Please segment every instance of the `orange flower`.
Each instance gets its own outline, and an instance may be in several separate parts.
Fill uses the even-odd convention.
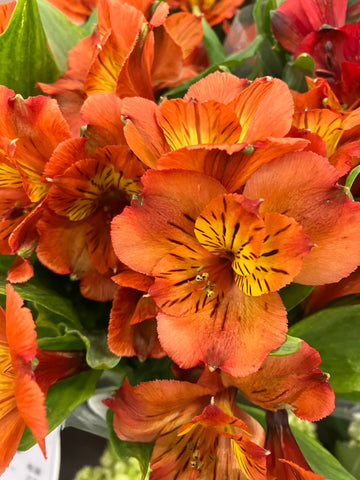
[[[83,23],[92,12],[94,8],[96,8],[98,0],[46,0],[53,5],[61,11],[73,22],[77,24]]]
[[[56,102],[43,96],[31,97],[26,100],[5,87],[0,87],[0,212],[1,218],[0,241],[0,250],[1,254],[17,253],[25,258],[29,258],[35,247],[37,239],[36,222],[41,214],[42,205],[49,186],[42,181],[41,176],[45,165],[56,146],[62,141],[70,137],[69,129],[57,106]],[[24,262],[20,272],[12,271],[12,280],[21,281],[28,279],[31,274],[31,267]]]
[[[222,22],[223,20],[231,18],[234,16],[238,9],[244,2],[244,0],[167,0],[171,8],[180,8],[185,11],[189,11],[199,15],[202,14],[209,24],[212,26]]]
[[[142,180],[144,187],[142,194],[112,222],[112,239],[116,254],[129,268],[154,277],[155,281],[148,291],[161,311],[157,315],[159,337],[162,347],[181,368],[188,368],[201,364],[221,369],[236,377],[248,375],[258,369],[267,355],[284,341],[286,329],[286,313],[277,291],[292,281],[305,284],[316,285],[339,280],[355,269],[360,261],[356,240],[358,230],[360,211],[359,205],[349,199],[343,189],[336,185],[339,175],[326,159],[311,152],[293,152],[265,164],[252,175],[245,185],[244,194],[229,194],[217,180],[201,173],[184,170],[147,171]]]
[[[138,356],[142,362],[148,357],[155,358],[161,358],[166,354],[161,347],[158,339],[155,319],[158,309],[154,301],[147,293],[149,288],[153,282],[153,278],[128,270],[126,270],[111,278],[120,286],[115,293],[110,316],[110,320],[108,330],[108,344],[111,351],[120,357],[125,356]]]
[[[271,453],[267,458],[268,480],[325,480],[323,476],[315,474],[311,469],[300,450],[290,429],[287,418],[287,413],[284,409],[276,412],[267,412],[266,416],[267,426],[266,447]]]
[[[263,448],[263,431],[260,425],[239,409],[234,402],[236,389],[229,389],[217,394],[210,388],[201,385],[173,380],[146,382],[132,388],[126,380],[123,386],[114,394],[114,398],[103,402],[114,411],[114,430],[121,440],[148,442],[155,442],[150,464],[152,470],[150,480],[183,480],[201,478],[205,479],[254,480],[263,480],[267,479],[265,465],[267,452]]]
[[[150,167],[159,169],[176,168],[200,171],[215,177],[223,183],[229,191],[236,191],[241,188],[249,177],[259,166],[272,160],[287,152],[304,149],[310,142],[299,138],[294,139],[286,137],[291,127],[294,108],[292,97],[285,83],[277,79],[265,78],[257,79],[248,87],[249,82],[232,75],[218,72],[201,80],[191,87],[183,99],[165,100],[159,106],[148,100],[141,98],[128,98],[123,100],[122,111],[126,124],[124,131],[129,146],[142,161]]]
[[[258,371],[248,376],[240,378],[234,378],[222,372],[222,380],[225,386],[234,386],[241,390],[242,394],[252,402],[268,410],[275,411],[288,408],[294,412],[299,418],[311,421],[316,421],[330,414],[334,408],[335,396],[328,381],[328,376],[317,368],[321,361],[319,353],[303,341],[299,351],[290,355],[282,356],[271,356],[267,357]]]
[[[38,84],[43,91],[56,97],[64,114],[71,124],[74,133],[78,134],[81,123],[79,112],[82,103],[87,96],[103,92],[115,92],[120,98],[137,95],[153,99],[155,94],[164,88],[173,87],[194,76],[205,67],[193,54],[202,42],[201,20],[192,14],[181,12],[168,17],[169,6],[161,1],[153,14],[151,10],[152,1],[128,3],[100,0],[98,10],[98,29],[93,35],[82,40],[69,54],[69,70],[52,85]]]
[[[45,406],[45,396],[35,379],[32,362],[36,355],[37,349],[35,326],[29,309],[23,307],[23,301],[10,285],[7,285],[6,313],[0,308],[0,426],[2,434],[0,441],[0,475],[4,472],[15,453],[26,425],[30,428],[44,455],[45,455],[45,437],[48,433]]]

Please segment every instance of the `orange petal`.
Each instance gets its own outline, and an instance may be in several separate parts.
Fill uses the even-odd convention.
[[[305,235],[300,225],[293,219],[276,213],[264,214],[265,232],[265,237],[261,252],[254,267],[249,275],[244,275],[243,266],[239,269],[233,268],[238,274],[235,281],[241,290],[248,295],[261,295],[265,293],[277,291],[284,286],[290,283],[299,272],[302,266],[303,259],[310,251],[313,246],[307,235]]]
[[[123,440],[149,442],[154,441],[159,434],[164,436],[168,433],[175,432],[183,424],[188,421],[201,409],[208,403],[213,392],[207,388],[194,384],[172,380],[156,380],[131,387],[126,379],[123,385],[115,394],[112,400],[104,400],[105,404],[114,411],[114,429],[119,438]]]
[[[31,312],[28,308],[24,307],[24,301],[11,285],[7,283],[6,290],[6,334],[11,351],[13,357],[18,356],[29,362],[35,357],[37,346],[36,339],[35,324],[33,320]]]
[[[137,308],[143,297],[143,293],[133,289],[127,288],[119,288],[115,294],[112,307],[108,332],[108,344],[111,351],[119,356],[138,356],[143,360],[155,353],[159,353],[159,347],[157,337],[155,317],[157,312],[154,304],[152,300],[153,310],[147,309],[145,316],[140,321],[140,325],[134,325],[132,320],[136,314]]]
[[[249,297],[245,295],[234,285],[227,293],[222,301],[212,308],[187,316],[173,316],[163,313],[158,314],[158,330],[160,342],[166,352],[181,368],[190,368],[199,364],[206,364],[212,369],[220,368],[234,376],[245,376],[258,369],[266,356],[272,349],[277,348],[284,342],[286,330],[286,312],[277,293],[273,293],[256,297]]]
[[[166,139],[172,150],[190,145],[207,144],[237,143],[241,130],[237,117],[228,107],[212,100],[204,103],[185,102],[181,99],[164,101],[160,106],[160,113],[159,123],[163,130]]]
[[[242,130],[239,141],[251,144],[260,139],[266,137],[282,137],[286,135],[290,129],[294,110],[292,96],[286,84],[278,79],[267,77],[256,80],[229,104],[238,117]]]
[[[231,378],[228,374],[223,374],[223,381],[226,386],[232,385],[240,389],[243,395],[250,399],[254,403],[265,409],[274,411],[286,408],[291,408],[299,418],[311,421],[316,421],[330,414],[334,408],[334,394],[329,384],[327,375],[317,368],[321,361],[318,352],[303,341],[298,352],[285,356],[268,356],[258,371],[244,378]]]
[[[45,437],[48,433],[48,424],[46,416],[45,400],[45,396],[39,386],[30,374],[29,374],[19,376],[16,380],[16,387],[15,392],[18,410],[26,425],[30,428],[45,457],[46,458]]]
[[[99,94],[90,96],[85,102],[81,110],[81,115],[83,122],[87,125],[85,133],[86,139],[86,151],[89,156],[98,148],[109,145],[126,145],[124,133],[124,125],[121,120],[122,108],[122,101],[113,93],[101,93]]]
[[[239,144],[239,151],[230,154],[225,150],[211,146],[196,146],[184,147],[161,156],[156,165],[159,170],[177,168],[199,171],[215,178],[221,182],[229,192],[235,192],[241,189],[253,172],[257,170],[261,165],[269,162],[290,151],[301,150],[308,145],[308,140],[287,138],[281,139],[274,139],[273,138],[265,141],[260,144],[255,146],[253,153],[244,153],[246,146]]]
[[[293,121],[294,126],[300,129],[307,129],[313,133],[317,133],[325,142],[327,147],[327,156],[330,157],[335,151],[338,143],[343,131],[341,127],[342,125],[342,120],[340,114],[329,110],[321,109],[311,110],[305,109],[307,111],[295,113]]]
[[[247,183],[243,194],[250,198],[263,198],[264,202],[260,205],[260,211],[267,212],[279,212],[295,219],[300,223],[304,231],[316,245],[304,260],[302,269],[299,275],[295,278],[295,282],[313,285],[335,282],[350,274],[360,263],[360,252],[356,241],[360,216],[360,205],[350,200],[342,188],[336,184],[340,174],[329,164],[327,159],[310,152],[293,152],[263,166],[253,174]]]
[[[0,474],[1,476],[9,465],[12,459],[15,454],[19,444],[25,428],[25,424],[19,413],[17,409],[15,409],[4,417],[0,419],[0,428],[2,432],[0,440]]]
[[[8,270],[6,279],[11,283],[22,283],[27,281],[34,276],[34,271],[29,258],[23,258],[17,256],[12,264]]]
[[[295,464],[295,463],[288,460],[280,459],[280,463],[281,462],[290,466],[294,473],[294,479],[303,480],[325,480],[323,476],[314,473],[314,472],[307,470],[304,469],[298,465]]]
[[[129,53],[124,61],[116,81],[116,93],[120,98],[138,96],[145,98],[154,99],[151,76],[151,72],[154,56],[154,36],[153,32],[147,30],[148,27],[144,27],[139,32]]]
[[[126,207],[120,216],[115,217],[112,223],[112,240],[114,249],[120,260],[131,268],[144,274],[151,275],[152,270],[160,259],[179,244],[193,243],[193,229],[195,219],[210,199],[224,192],[224,188],[215,180],[202,174],[195,172],[176,170],[159,172],[150,170],[142,178],[144,189],[138,200],[132,202],[131,207]]]
[[[199,102],[204,102],[210,100],[214,100],[225,104],[229,103],[243,91],[251,83],[246,79],[241,79],[229,73],[219,71],[208,75],[191,86],[184,97],[184,101],[188,102],[192,100]]]
[[[203,35],[200,17],[188,12],[179,12],[169,16],[166,21],[165,26],[166,29],[177,44],[181,47],[182,53],[182,58],[186,59],[202,41]]]
[[[170,150],[162,131],[157,121],[156,116],[157,107],[156,103],[144,98],[125,98],[123,102],[122,114],[126,120],[126,125],[124,131],[127,142],[131,149],[144,164],[152,168],[156,167],[156,162],[159,157]]]

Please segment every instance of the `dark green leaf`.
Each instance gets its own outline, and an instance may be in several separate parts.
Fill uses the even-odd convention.
[[[71,377],[59,382],[50,388],[46,397],[46,404],[49,427],[49,431],[53,430],[64,421],[73,410],[89,398],[94,393],[96,384],[101,374],[101,371],[88,371]],[[26,428],[18,450],[26,450],[33,446],[36,442],[30,430]]]
[[[73,332],[78,334],[83,341],[86,347],[87,352],[86,357],[87,362],[90,367],[94,369],[104,369],[106,368],[110,369],[115,367],[119,362],[120,358],[111,352],[108,347],[107,340],[107,331],[103,331],[89,332]]]
[[[322,361],[321,368],[330,374],[330,381],[332,386],[336,392],[345,392],[360,391],[360,350],[359,346],[360,330],[360,305],[351,305],[335,308],[328,308],[312,315],[299,322],[290,328],[289,334],[302,338],[319,351]]]
[[[107,422],[110,433],[110,442],[115,451],[119,458],[126,460],[132,457],[136,458],[138,460],[142,474],[142,479],[145,478],[149,468],[149,463],[153,448],[153,444],[149,443],[132,442],[122,441],[119,439],[113,429],[113,413],[110,409],[107,414]]]
[[[52,53],[58,67],[61,72],[65,72],[67,69],[67,59],[68,51],[78,43],[83,38],[87,35],[87,32],[80,26],[73,24],[63,13],[48,2],[44,0],[37,0],[42,24]]]
[[[38,305],[51,312],[61,317],[63,322],[70,327],[78,329],[82,328],[81,324],[70,300],[59,295],[56,291],[48,289],[42,285],[37,284],[35,280],[32,280],[26,283],[13,285],[14,289],[18,292],[23,299],[32,302],[36,305]],[[6,295],[6,281],[4,278],[0,278],[0,295]]]
[[[313,286],[303,285],[293,283],[281,289],[279,293],[286,308],[288,312],[290,311],[299,304],[311,293],[314,288]]]
[[[5,31],[0,37],[0,84],[5,85],[25,97],[40,93],[35,87],[36,82],[52,83],[59,75],[59,71],[53,58],[48,48],[47,42],[41,21],[36,0],[18,0],[17,4],[9,24]]]
[[[287,335],[286,337],[286,341],[278,348],[277,349],[270,352],[269,356],[286,356],[295,353],[300,349],[302,341],[301,339]]]
[[[298,56],[294,62],[290,62],[285,66],[284,75],[284,79],[290,88],[300,92],[304,92],[307,91],[307,86],[305,76],[314,77],[315,64],[313,59],[308,53],[303,53]]]
[[[207,22],[203,16],[201,20],[203,31],[203,41],[208,57],[210,65],[219,65],[225,60],[226,56],[225,52],[219,39],[215,32],[210,26]]]

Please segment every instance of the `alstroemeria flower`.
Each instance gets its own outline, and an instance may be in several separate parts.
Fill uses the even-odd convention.
[[[148,171],[142,179],[144,190],[137,200],[112,222],[112,239],[115,251],[121,261],[134,270],[154,277],[155,281],[149,292],[161,310],[157,316],[159,338],[163,348],[180,367],[189,368],[202,363],[214,368],[219,368],[236,377],[247,375],[257,370],[267,355],[284,341],[286,329],[286,313],[277,291],[292,281],[313,285],[339,280],[356,268],[360,261],[356,240],[360,214],[360,206],[349,199],[343,189],[336,185],[339,175],[326,159],[311,152],[298,152],[288,154],[263,166],[252,175],[246,184],[243,195],[229,194],[217,180],[201,173],[183,170]]]
[[[111,278],[119,287],[114,296],[110,317],[108,332],[108,344],[111,351],[120,357],[127,356],[138,356],[140,360],[144,361],[147,357],[156,358],[160,358],[166,355],[159,343],[156,326],[156,317],[158,309],[154,301],[147,292],[153,282],[153,278],[128,270],[126,270]]]
[[[98,10],[98,26],[96,31],[73,48],[69,54],[69,70],[53,84],[49,85],[39,83],[38,86],[46,93],[50,94],[58,100],[65,117],[69,119],[73,131],[77,134],[82,123],[79,114],[82,102],[90,95],[105,92],[115,92],[120,98],[136,95],[153,99],[156,93],[165,88],[173,87],[194,76],[205,68],[201,55],[196,54],[201,45],[203,35],[200,18],[190,13],[181,12],[168,16],[169,8],[166,3],[160,2],[152,13],[152,1],[146,0],[135,2],[114,2],[107,0],[100,0]]]
[[[290,218],[278,214],[262,217],[258,213],[259,201],[249,201],[241,195],[227,194],[223,186],[215,180],[197,172],[168,170],[163,172],[150,171],[143,177],[144,191],[138,202],[114,219],[112,235],[115,251],[130,268],[155,277],[155,284],[148,290],[161,310],[157,317],[160,342],[165,350],[181,367],[188,368],[203,362],[213,368],[221,368],[236,376],[245,375],[257,369],[267,354],[283,342],[286,329],[286,312],[276,291],[291,280],[300,270],[303,258],[313,246],[297,223]]]
[[[225,386],[236,386],[246,398],[265,409],[273,411],[288,408],[294,412],[301,419],[312,421],[316,421],[330,414],[334,408],[335,396],[328,381],[328,375],[324,374],[318,367],[321,361],[319,353],[303,341],[300,350],[290,355],[282,356],[268,356],[258,371],[248,376],[240,378],[234,378],[222,372],[222,380]]]
[[[2,474],[9,464],[16,451],[26,426],[30,428],[44,455],[45,455],[45,437],[48,432],[45,405],[45,396],[35,378],[32,363],[36,355],[37,349],[35,326],[29,309],[23,307],[23,299],[7,284],[6,313],[0,308],[0,427],[2,432],[0,442],[0,474]]]
[[[204,17],[211,26],[221,23],[223,20],[232,18],[236,14],[237,10],[244,2],[244,0],[167,0],[167,2],[171,8],[180,8],[185,11],[189,11],[199,15],[203,15]]]
[[[41,178],[46,164],[53,151],[61,141],[70,138],[70,132],[66,123],[60,112],[56,102],[43,96],[31,97],[25,100],[14,92],[4,87],[0,87],[0,210],[1,219],[0,240],[0,249],[2,254],[17,253],[27,259],[34,250],[37,240],[36,223],[42,211],[42,206],[49,186]],[[24,264],[20,272],[12,271],[12,280],[21,281],[27,280],[31,275],[32,270],[29,265]]]
[[[322,476],[314,473],[301,452],[292,433],[288,423],[287,414],[286,410],[280,410],[276,412],[267,412],[266,417],[267,425],[266,448],[271,452],[267,459],[268,480],[326,480]]]
[[[183,99],[165,100],[158,106],[153,102],[143,98],[128,98],[123,100],[122,111],[126,124],[124,131],[129,146],[140,159],[149,167],[161,169],[179,168],[199,171],[215,177],[225,185],[228,191],[234,192],[241,188],[249,177],[259,166],[272,160],[287,152],[304,149],[310,143],[305,139],[285,137],[291,128],[294,107],[291,93],[284,82],[269,77],[257,79],[249,86],[249,82],[229,74],[217,72],[201,80],[192,86]]]
[[[74,23],[79,25],[85,22],[87,18],[91,15],[92,11],[97,7],[98,0],[46,0],[53,5],[62,12]]]
[[[122,267],[113,250],[110,238],[110,223],[113,217],[122,211],[125,206],[129,204],[132,196],[141,192],[140,178],[144,171],[140,163],[125,145],[113,145],[97,149],[91,156],[86,153],[86,139],[74,139],[60,145],[47,165],[44,175],[51,186],[47,198],[48,208],[38,223],[39,241],[37,252],[39,260],[54,272],[61,274],[72,274],[81,280],[81,291],[86,297],[101,301],[113,299],[116,287],[110,277]]]
[[[103,402],[114,411],[114,430],[121,440],[148,442],[155,442],[150,464],[152,470],[150,476],[150,480],[224,479],[235,480],[263,480],[267,479],[265,466],[267,452],[262,448],[263,436],[262,427],[237,407],[234,400],[236,389],[230,389],[217,394],[212,398],[214,392],[209,388],[193,383],[171,380],[147,382],[131,388],[127,380],[111,399]]]

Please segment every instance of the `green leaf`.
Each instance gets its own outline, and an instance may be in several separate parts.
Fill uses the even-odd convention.
[[[219,39],[214,30],[210,26],[203,16],[201,20],[203,31],[203,41],[209,60],[210,65],[218,65],[225,60],[226,56],[225,52]]]
[[[256,0],[255,3],[253,10],[253,16],[256,28],[257,35],[263,33],[262,14],[262,12],[263,0]]]
[[[25,97],[40,93],[35,87],[36,82],[52,83],[59,75],[59,71],[53,58],[48,48],[46,38],[41,21],[36,0],[18,0],[17,4],[7,28],[4,33],[0,36],[0,84],[5,85]]]
[[[111,352],[108,347],[107,340],[107,331],[85,332],[74,331],[83,341],[86,347],[87,352],[86,355],[86,360],[89,366],[94,369],[110,369],[115,367],[119,362],[120,358]]]
[[[288,312],[290,311],[303,301],[312,291],[314,288],[313,286],[303,285],[293,283],[288,285],[280,290],[280,295],[285,306]]]
[[[63,297],[53,290],[47,288],[42,285],[37,283],[35,279],[23,284],[17,284],[13,285],[14,289],[18,292],[23,299],[32,302],[36,305],[39,305],[45,309],[61,317],[63,322],[70,327],[78,329],[82,327],[71,301],[67,298]],[[0,278],[0,295],[6,295],[6,281],[4,278]]]
[[[270,352],[269,356],[286,356],[295,353],[299,350],[301,346],[302,340],[298,338],[290,336],[291,335],[286,335],[286,339],[284,343],[278,348],[277,349]]]
[[[263,36],[257,36],[242,52],[236,52],[230,55],[219,65],[214,65],[205,70],[205,71],[180,85],[164,93],[163,96],[170,98],[175,98],[183,96],[189,88],[190,86],[211,73],[219,70],[222,71],[228,71],[228,68],[239,66],[247,60],[255,55],[257,51],[263,40]]]
[[[54,430],[73,410],[92,396],[95,390],[96,384],[101,374],[101,371],[88,371],[68,378],[59,382],[50,388],[46,396],[46,404],[49,427],[49,431]],[[30,430],[26,428],[18,449],[21,450],[27,450],[33,446],[36,442]]]
[[[339,462],[334,456],[317,441],[302,430],[295,426],[291,426],[291,429],[298,444],[303,454],[313,471],[328,480],[356,480]],[[265,416],[265,411],[253,406],[239,404],[239,407],[255,418],[264,428],[266,427]]]
[[[353,200],[354,200],[353,196],[350,191],[354,182],[359,174],[360,174],[360,165],[358,165],[350,171],[346,179],[345,186],[348,196]]]
[[[325,479],[334,480],[356,480],[354,476],[347,471],[333,455],[318,442],[300,430],[295,427],[292,427],[292,431],[297,442],[302,452],[313,471],[318,474],[323,476]]]
[[[87,32],[80,26],[73,24],[63,13],[48,2],[44,0],[37,0],[42,24],[52,53],[58,67],[61,72],[65,72],[67,69],[67,61],[68,51],[72,48],[83,38],[87,35]]]
[[[110,442],[115,451],[119,458],[127,460],[132,457],[136,458],[138,460],[142,474],[142,480],[146,477],[149,467],[150,458],[152,453],[153,447],[153,443],[147,443],[133,442],[121,441],[117,436],[113,428],[113,413],[110,409],[107,414],[107,422],[110,433]]]
[[[284,75],[284,79],[290,88],[300,92],[304,92],[307,91],[307,86],[305,76],[314,77],[315,65],[314,59],[307,53],[303,53],[298,56],[295,61],[289,63],[285,66]]]
[[[321,368],[330,374],[330,381],[335,392],[345,392],[360,391],[360,350],[359,346],[360,330],[360,305],[351,305],[347,306],[326,309],[316,313],[304,319],[293,326],[289,330],[289,334],[302,338],[319,351],[322,361]]]

